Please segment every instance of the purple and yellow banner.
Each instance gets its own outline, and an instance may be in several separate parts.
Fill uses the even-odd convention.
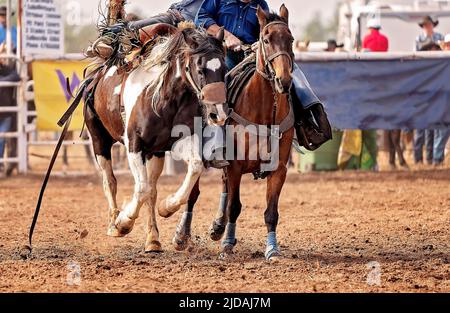
[[[88,65],[88,62],[80,61],[35,61],[32,66],[33,74],[35,99],[37,115],[37,124],[38,130],[45,131],[59,131],[62,129],[57,126],[57,122],[67,109],[70,104],[72,99],[66,88],[66,77],[69,77],[71,90],[75,94],[82,80],[84,68]],[[81,103],[73,115],[70,130],[81,130],[83,122],[82,105]]]

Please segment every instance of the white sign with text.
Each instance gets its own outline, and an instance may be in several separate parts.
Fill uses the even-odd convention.
[[[38,55],[51,56],[62,56],[64,53],[64,24],[63,17],[62,0],[23,0],[23,40],[23,54],[26,56]]]

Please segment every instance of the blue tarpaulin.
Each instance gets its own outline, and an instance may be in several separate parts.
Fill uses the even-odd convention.
[[[324,103],[333,127],[341,129],[418,129],[450,127],[450,58],[426,59],[358,60],[319,61],[297,62],[310,82],[315,92]]]

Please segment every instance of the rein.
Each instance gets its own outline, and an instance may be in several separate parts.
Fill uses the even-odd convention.
[[[52,156],[51,160],[41,187],[37,202],[33,216],[32,222],[29,230],[28,239],[28,245],[23,246],[19,254],[24,258],[26,258],[31,254],[32,250],[32,241],[35,228],[39,216],[40,210],[47,185],[52,171],[61,147],[68,131],[72,120],[73,113],[80,103],[85,93],[87,86],[91,81],[87,79],[79,89],[74,100],[66,112],[63,116],[58,123],[59,126],[64,126]],[[68,88],[69,93],[71,93],[69,86]]]

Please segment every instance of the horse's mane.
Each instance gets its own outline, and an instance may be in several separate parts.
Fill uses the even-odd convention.
[[[189,27],[183,28],[173,35],[169,37],[161,37],[151,51],[145,58],[142,65],[146,70],[150,70],[155,67],[160,67],[160,72],[158,76],[147,88],[153,92],[152,99],[152,108],[157,115],[157,104],[159,103],[161,90],[165,82],[167,82],[167,76],[173,60],[178,58],[180,62],[185,62],[184,58],[186,54],[193,55],[204,55],[210,53],[223,53],[221,42],[215,38],[207,34],[205,30]],[[195,42],[196,47],[190,47],[185,38],[189,38],[189,41]]]
[[[267,12],[268,17],[267,19],[267,23],[269,23],[273,22],[280,21],[284,22],[283,18],[280,17],[277,13],[273,12]]]

